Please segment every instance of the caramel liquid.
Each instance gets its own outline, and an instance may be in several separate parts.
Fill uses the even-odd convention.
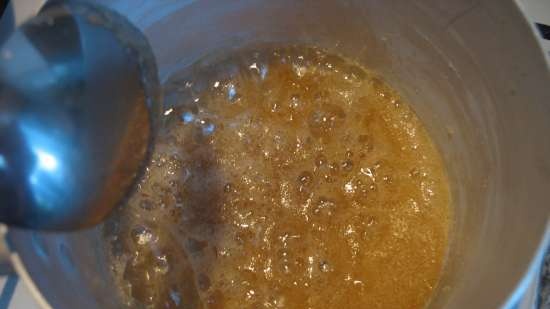
[[[449,188],[441,158],[416,115],[400,97],[380,79],[356,64],[312,48],[281,48],[246,52],[220,60],[198,63],[186,72],[173,76],[166,86],[166,126],[160,137],[152,160],[135,194],[104,228],[104,235],[109,242],[114,275],[131,307],[228,309],[285,308],[294,309],[359,308],[415,309],[425,307],[438,281],[446,252],[449,218]]]

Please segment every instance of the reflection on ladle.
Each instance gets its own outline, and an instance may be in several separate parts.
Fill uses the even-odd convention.
[[[58,230],[83,228],[99,223],[119,204],[128,193],[145,160],[154,135],[160,107],[159,100],[157,71],[152,53],[145,37],[122,17],[101,7],[89,4],[54,1],[46,5],[38,15],[17,29],[0,49],[0,199],[3,205],[0,211],[0,222],[27,228]]]

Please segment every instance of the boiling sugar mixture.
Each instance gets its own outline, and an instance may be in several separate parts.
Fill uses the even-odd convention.
[[[450,216],[448,183],[441,158],[420,121],[407,103],[376,75],[349,61],[314,48],[289,47],[261,49],[203,61],[172,77],[165,85],[165,127],[159,137],[155,152],[137,191],[104,227],[104,237],[108,242],[114,277],[131,307],[229,309],[287,308],[292,309],[359,308],[409,309],[422,308],[427,304],[440,276],[445,256]]]

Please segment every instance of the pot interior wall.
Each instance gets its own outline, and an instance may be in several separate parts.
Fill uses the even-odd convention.
[[[550,132],[550,94],[547,89],[550,84],[547,67],[528,26],[513,1],[486,0],[438,1],[327,0],[305,1],[286,0],[272,1],[247,0],[235,1],[155,1],[101,0],[107,5],[127,16],[144,30],[154,49],[162,80],[209,54],[267,43],[315,45],[358,61],[382,76],[409,101],[425,124],[443,155],[452,184],[454,219],[449,252],[443,278],[429,308],[497,308],[507,300],[523,277],[541,241],[548,219],[545,191],[550,183],[550,141],[543,132]],[[39,288],[55,308],[120,308],[121,301],[115,291],[105,259],[99,229],[69,234],[38,234],[20,231],[11,231],[12,245],[19,253]]]

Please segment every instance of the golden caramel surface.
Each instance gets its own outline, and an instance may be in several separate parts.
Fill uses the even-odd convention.
[[[310,309],[358,308],[412,309],[425,307],[439,278],[446,253],[449,218],[449,188],[441,158],[415,113],[390,87],[372,73],[353,63],[313,48],[291,47],[244,52],[219,60],[198,63],[189,70],[173,76],[166,84],[166,126],[161,134],[152,160],[136,192],[105,227],[104,234],[109,243],[114,276],[131,306],[153,308],[254,309],[267,308]]]

